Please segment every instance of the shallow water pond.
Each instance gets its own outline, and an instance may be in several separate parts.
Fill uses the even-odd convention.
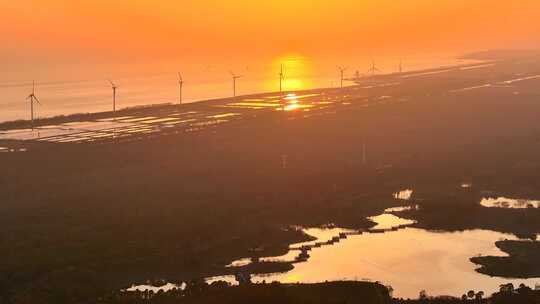
[[[540,201],[538,200],[523,199],[519,199],[503,197],[499,197],[495,198],[483,198],[480,203],[483,206],[489,208],[502,208],[517,209],[536,208],[540,208]]]
[[[379,281],[394,288],[394,295],[398,297],[416,298],[421,290],[426,290],[429,294],[459,296],[471,289],[482,290],[488,294],[496,292],[501,284],[511,282],[516,285],[523,283],[533,287],[540,279],[516,280],[501,278],[493,278],[474,271],[478,266],[470,262],[469,258],[480,255],[505,256],[494,244],[501,239],[517,239],[512,235],[484,230],[472,230],[460,232],[437,232],[408,227],[416,222],[389,213],[418,208],[418,206],[388,208],[384,214],[369,218],[378,225],[367,231],[356,232],[340,228],[322,229],[304,229],[305,233],[317,238],[316,241],[294,244],[288,254],[274,259],[280,261],[291,261],[291,257],[298,254],[300,246],[312,246],[317,243],[325,245],[309,248],[309,259],[305,262],[294,264],[294,269],[286,273],[267,275],[258,275],[253,277],[253,282],[265,282],[279,281],[285,283],[311,283],[338,280],[360,280]],[[334,243],[325,243],[340,235],[345,237]]]
[[[394,193],[394,198],[402,200],[410,200],[412,196],[414,191],[411,189],[407,189]]]
[[[284,283],[311,283],[340,280],[357,280],[378,281],[394,288],[394,297],[416,298],[421,290],[425,290],[431,295],[444,295],[459,296],[471,289],[484,291],[488,295],[498,290],[499,285],[510,282],[516,285],[523,283],[533,287],[540,279],[511,279],[490,277],[476,272],[477,265],[469,261],[471,257],[482,255],[501,256],[506,255],[495,246],[495,242],[502,239],[517,239],[512,235],[484,230],[471,230],[460,232],[436,232],[410,227],[415,222],[398,217],[396,213],[419,206],[388,208],[384,214],[369,218],[378,224],[370,230],[352,230],[335,227],[325,228],[309,228],[302,231],[314,237],[315,241],[292,244],[288,253],[282,256],[261,258],[260,261],[281,261],[294,262],[294,269],[288,272],[266,275],[253,275],[252,282],[269,282],[278,281]],[[235,285],[235,276],[210,277],[206,281],[210,283],[222,280]],[[230,267],[251,264],[251,259],[245,258],[231,263]],[[301,253],[308,254],[307,260],[298,260]],[[169,290],[179,286],[174,284]]]
[[[491,293],[497,290],[500,284],[511,282],[515,284],[525,283],[533,287],[539,280],[512,280],[501,278],[492,278],[476,272],[477,266],[470,262],[469,258],[479,255],[505,255],[495,247],[494,243],[501,238],[513,239],[512,236],[490,231],[476,230],[453,233],[441,233],[412,228],[407,228],[379,234],[367,233],[359,235],[352,235],[336,244],[311,249],[309,261],[302,263],[297,263],[292,271],[286,273],[261,276],[255,276],[254,281],[279,281],[285,283],[303,282],[307,283],[347,279],[348,280],[367,280],[378,281],[393,286],[395,296],[416,298],[420,290],[425,290],[430,294],[459,296],[471,289],[480,290]]]
[[[159,292],[161,290],[165,292],[170,291],[176,289],[184,289],[185,287],[185,283],[179,284],[167,283],[161,286],[143,285],[135,285],[127,289],[127,291],[133,292],[135,291],[139,291],[143,292],[147,290],[149,291],[153,291],[155,293]]]

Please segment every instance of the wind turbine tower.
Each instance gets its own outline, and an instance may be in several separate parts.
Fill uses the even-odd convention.
[[[118,87],[119,86],[117,86],[110,80],[109,80],[113,93],[113,110],[114,114],[116,111],[116,94]]]
[[[236,97],[236,80],[243,77],[242,75],[236,75],[234,72],[230,71],[231,77],[232,75],[233,83],[233,97]]]
[[[279,80],[280,96],[283,90],[283,82],[285,79],[284,73],[283,64],[281,64],[279,76]]]
[[[340,77],[341,75],[340,82],[341,80],[340,84],[340,87],[343,88],[344,78],[344,72],[349,68],[345,67],[342,67],[338,66],[338,68],[340,71]]]
[[[179,95],[179,104],[182,104],[182,97],[183,85],[184,83],[183,78],[180,72],[178,74]]]
[[[368,71],[368,72],[372,74],[372,76],[374,76],[376,72],[380,72],[381,71],[377,68],[374,60],[372,60],[372,64]]]
[[[41,105],[41,104],[38,98],[36,97],[35,92],[35,81],[33,81],[32,86],[32,91],[27,98],[27,100],[30,100],[31,119],[31,123],[32,131],[34,128],[34,102],[37,102],[37,104]]]

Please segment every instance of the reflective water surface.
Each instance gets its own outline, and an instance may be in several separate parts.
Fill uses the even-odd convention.
[[[411,198],[414,191],[410,189],[404,189],[406,190],[402,190],[394,194],[394,198],[404,200],[408,200]]]
[[[143,285],[135,285],[127,289],[127,291],[146,291],[146,290],[155,292],[156,293],[161,290],[165,291],[169,291],[175,289],[184,289],[185,287],[185,283],[179,285],[171,283],[167,283],[161,286]]]
[[[378,281],[394,288],[394,297],[416,298],[421,290],[425,290],[432,295],[444,295],[459,296],[471,289],[480,290],[490,294],[498,290],[501,284],[511,282],[518,286],[521,282],[533,287],[540,279],[518,279],[490,277],[476,272],[477,266],[469,261],[471,257],[482,255],[505,256],[494,244],[500,239],[517,239],[512,235],[484,230],[471,230],[460,232],[436,232],[410,227],[414,221],[404,219],[394,214],[419,206],[388,208],[384,214],[369,218],[377,224],[373,229],[359,231],[339,228],[332,225],[327,228],[307,228],[302,231],[314,237],[315,241],[292,244],[288,253],[282,256],[261,258],[260,261],[284,261],[293,263],[294,269],[288,272],[266,275],[253,275],[252,282],[267,282],[278,281],[284,283],[312,283],[336,280],[355,280]],[[209,283],[222,280],[236,285],[235,276],[222,276],[205,279]],[[252,259],[246,258],[231,263],[227,266],[243,266],[252,263]],[[182,285],[169,284],[162,287],[153,287],[167,290],[177,288]],[[129,290],[144,290],[146,285],[134,286]],[[301,254],[306,254],[307,258],[299,258]]]
[[[370,230],[380,230],[391,229],[397,227],[402,227],[414,224],[415,222],[416,221],[404,219],[394,215],[390,214],[383,214],[381,215],[369,218],[369,219],[378,224]]]
[[[451,233],[437,233],[414,228],[407,228],[381,234],[366,234],[350,236],[336,245],[312,249],[308,262],[295,264],[295,269],[287,273],[256,277],[254,281],[278,281],[287,283],[302,282],[317,282],[346,279],[369,280],[378,281],[393,286],[397,297],[417,297],[420,290],[425,290],[434,295],[448,295],[459,296],[472,288],[490,293],[496,291],[500,284],[510,282],[533,285],[540,280],[512,280],[501,278],[493,278],[475,272],[476,267],[468,258],[479,255],[505,255],[495,247],[494,243],[501,238],[513,239],[513,236],[490,231],[479,230]]]
[[[540,200],[521,199],[517,199],[504,197],[498,197],[496,198],[483,198],[480,203],[483,206],[489,208],[504,208],[517,209],[536,208],[540,208]]]
[[[367,231],[355,231],[338,228],[323,229],[319,228],[304,229],[306,233],[318,239],[314,241],[291,245],[291,250],[286,256],[263,259],[269,261],[294,261],[302,246],[310,246],[308,261],[294,263],[294,269],[286,273],[254,276],[253,281],[257,282],[268,281],[279,281],[285,283],[305,282],[310,283],[345,279],[350,280],[360,280],[379,281],[394,288],[397,297],[417,297],[420,290],[425,290],[434,295],[446,295],[459,296],[472,288],[489,293],[495,292],[501,284],[511,282],[515,284],[525,283],[533,286],[540,279],[516,280],[501,278],[494,278],[475,272],[477,266],[469,261],[471,257],[482,255],[505,256],[495,245],[496,241],[503,239],[517,239],[512,235],[483,230],[472,230],[460,232],[437,232],[408,227],[416,222],[389,214],[420,207],[416,206],[388,208],[384,214],[369,218],[378,225]],[[411,190],[401,193],[410,198]],[[223,278],[231,283],[230,277]]]

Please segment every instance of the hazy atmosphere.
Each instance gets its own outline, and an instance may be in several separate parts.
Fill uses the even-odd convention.
[[[469,0],[354,0],[321,1],[315,0],[283,1],[216,0],[178,1],[125,0],[107,1],[29,0],[11,1],[3,0],[0,4],[0,42],[3,46],[0,55],[3,67],[1,77],[10,81],[16,74],[18,79],[54,77],[58,66],[66,64],[71,69],[88,64],[166,64],[173,62],[179,65],[218,63],[240,64],[290,55],[337,60],[346,60],[388,56],[402,57],[434,53],[457,54],[469,51],[503,48],[539,48],[538,39],[531,39],[540,32],[540,4],[535,0],[509,1]]]
[[[0,304],[297,304],[540,304],[540,1],[434,0],[338,0],[334,1],[162,0],[0,0],[0,275]]]

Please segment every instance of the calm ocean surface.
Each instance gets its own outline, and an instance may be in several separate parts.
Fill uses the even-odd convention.
[[[70,114],[107,111],[112,109],[112,92],[108,79],[112,80],[119,87],[117,93],[117,108],[166,103],[177,103],[179,98],[178,80],[176,64],[143,65],[86,67],[82,64],[74,67],[50,69],[50,74],[42,70],[36,78],[36,95],[42,103],[36,108],[37,117],[47,117]],[[285,76],[284,90],[298,90],[339,86],[339,72],[336,64],[329,64],[330,60],[316,60],[300,56],[285,56],[274,60],[259,61],[255,64],[242,65],[210,64],[206,65],[196,64],[186,64],[182,70],[184,82],[183,95],[183,102],[193,102],[217,98],[229,97],[233,95],[231,72],[244,76],[237,80],[237,94],[242,95],[265,92],[279,91],[279,69],[283,63]],[[31,93],[33,80],[30,71],[14,73],[0,71],[0,121],[6,121],[22,119],[29,119],[29,103],[24,99]],[[406,71],[453,65],[466,62],[447,55],[403,59],[403,70]],[[361,74],[366,74],[371,64],[370,60],[346,60],[353,63],[339,63],[348,68],[344,76],[352,77],[357,71]],[[392,73],[398,71],[400,59],[396,58],[376,60],[377,67],[384,73]]]

